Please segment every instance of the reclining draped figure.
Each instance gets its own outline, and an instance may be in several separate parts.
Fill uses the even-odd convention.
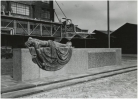
[[[68,63],[72,55],[72,49],[71,45],[72,46],[71,42],[67,42],[66,44],[62,44],[55,41],[50,40],[46,41],[41,40],[37,39],[36,39],[29,37],[27,42],[25,42],[25,46],[28,47],[30,52],[32,56],[32,61],[36,64],[42,69],[48,71],[55,71],[60,69],[67,63]]]

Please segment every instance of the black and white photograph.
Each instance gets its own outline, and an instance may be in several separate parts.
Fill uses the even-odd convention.
[[[0,26],[1,36],[1,50],[0,48],[1,56],[1,98],[50,98],[137,98],[137,21],[137,0],[0,0],[1,14],[1,22]]]

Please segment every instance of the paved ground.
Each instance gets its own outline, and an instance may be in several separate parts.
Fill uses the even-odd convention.
[[[40,98],[137,98],[137,73],[136,71],[132,71],[132,72],[125,73],[110,77],[101,79],[94,81],[88,82],[81,84],[79,84],[63,88],[56,89],[48,92],[44,92],[40,94],[36,94],[32,96],[26,97],[29,98],[33,98],[31,97]]]
[[[38,79],[35,80],[22,82],[13,80],[13,78],[9,75],[2,75],[1,80],[1,88],[4,89],[2,88],[6,88],[10,89],[8,87],[19,85],[33,84],[37,84],[45,82],[48,82],[53,80],[53,82],[56,78],[50,79],[49,78],[41,79],[38,80]],[[122,67],[126,68],[124,67],[129,66],[136,66],[137,62],[136,57],[135,58],[131,57],[133,58],[129,57],[124,57],[122,60],[122,65],[120,66],[107,66],[98,68],[94,68],[92,69],[92,73],[97,73],[101,71],[101,72],[103,71],[116,69]],[[6,68],[4,66],[6,66],[7,68],[7,65],[10,67],[8,67],[5,73],[9,74],[12,73],[10,69],[12,69],[12,68],[8,68],[11,67],[12,67],[11,64],[12,64],[12,60],[10,59],[9,61],[5,61],[4,59],[3,63],[6,65],[2,66],[2,68]],[[71,77],[71,75],[63,77],[64,76],[60,77],[56,77],[58,78],[57,79],[69,78],[72,77],[73,76],[74,77],[74,75],[73,73]],[[83,73],[82,75],[84,75]],[[90,72],[91,74],[91,71]]]
[[[55,97],[62,98],[60,97],[69,98],[87,98],[91,97],[92,98],[101,98],[99,97],[106,98],[110,98],[114,97],[121,98],[123,97],[128,98],[136,98],[137,94],[136,91],[137,86],[136,81],[137,75],[136,71],[135,71],[124,74],[121,74],[107,78],[101,79],[102,80],[97,80],[93,82],[89,82],[69,87],[57,89],[47,92],[41,93],[43,94],[38,94],[34,96],[30,96],[30,97],[47,98],[57,98]],[[1,88],[3,88],[16,85],[18,84],[22,84],[22,82],[17,82],[12,80],[12,79],[9,75],[5,75],[3,76],[2,77],[1,84]],[[122,58],[122,66],[129,65],[135,66],[137,63],[136,57],[126,56]],[[11,60],[5,62],[5,59],[3,62],[4,66],[3,64],[2,68],[5,68],[5,64],[7,66],[10,66],[6,71],[6,74],[11,74],[12,70],[11,65],[12,64],[12,60],[10,59]],[[5,74],[4,72],[3,74]]]

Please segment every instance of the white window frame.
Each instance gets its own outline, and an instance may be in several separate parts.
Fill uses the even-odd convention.
[[[46,19],[50,19],[50,11],[44,10],[42,10],[43,14],[42,12],[42,18]]]
[[[16,14],[29,16],[30,14],[30,12],[29,5],[19,3],[15,2],[11,2],[11,5],[12,13]]]
[[[50,0],[42,0],[42,2],[49,4],[50,4]]]

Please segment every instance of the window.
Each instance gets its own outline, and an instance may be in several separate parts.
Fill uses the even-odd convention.
[[[24,4],[21,4],[12,2],[11,5],[12,13],[24,15],[28,15],[29,17],[29,6]]]
[[[42,0],[42,2],[49,4],[51,2],[48,0]]]
[[[5,11],[5,5],[1,5],[1,12]]]
[[[42,18],[50,19],[50,12],[44,9],[42,9]]]

